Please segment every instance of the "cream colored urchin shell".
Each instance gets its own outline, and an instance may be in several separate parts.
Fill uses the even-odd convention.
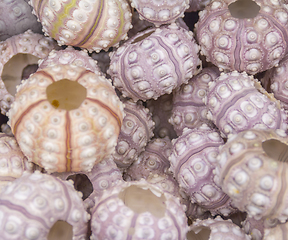
[[[33,33],[31,30],[27,30],[25,33],[13,36],[0,43],[0,52],[1,56],[0,61],[0,99],[1,97],[0,105],[2,114],[6,114],[9,109],[11,104],[14,100],[16,90],[16,86],[21,82],[24,68],[28,65],[37,64],[39,59],[42,59],[48,56],[49,52],[53,49],[58,47],[56,43],[52,39],[37,33]]]
[[[9,123],[20,147],[29,160],[45,168],[46,172],[81,171],[90,171],[94,165],[113,152],[116,145],[122,122],[124,113],[122,104],[115,92],[111,82],[104,77],[96,74],[84,68],[71,65],[58,65],[39,70],[27,80],[22,82],[18,89],[15,100],[9,112]]]
[[[57,40],[58,44],[63,45],[70,45],[88,49],[90,51],[99,51],[102,49],[108,50],[109,47],[118,45],[120,41],[126,38],[128,30],[132,27],[131,22],[132,14],[129,4],[124,0],[77,0],[72,2],[65,0],[46,0],[42,1],[38,0],[31,0],[31,4],[34,9],[33,13],[36,15],[43,26],[43,31],[53,38]]]

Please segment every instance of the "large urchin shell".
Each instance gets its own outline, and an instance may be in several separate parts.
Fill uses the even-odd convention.
[[[141,19],[142,18],[153,23],[157,26],[158,26],[175,22],[179,17],[183,17],[184,15],[185,10],[188,8],[189,4],[189,0],[176,0],[172,1],[168,0],[162,0],[161,3],[157,1],[135,0],[131,0],[131,6],[135,8],[139,14]]]
[[[140,99],[144,101],[151,99],[156,99],[162,95],[171,93],[173,89],[188,81],[193,75],[197,74],[201,67],[201,62],[198,55],[199,47],[193,37],[192,33],[178,26],[174,23],[167,26],[165,25],[158,28],[152,28],[139,33],[127,41],[112,54],[110,67],[108,73],[112,78],[114,86],[118,88],[123,95],[131,98],[135,101]]]
[[[29,160],[45,168],[46,172],[81,171],[87,171],[91,170],[93,166],[114,151],[124,115],[123,106],[109,80],[90,71],[84,68],[72,65],[58,65],[41,69],[29,77],[29,79],[21,84],[18,89],[15,100],[9,112],[9,123],[23,153],[27,156]]]
[[[124,0],[105,0],[97,1],[93,0],[89,1],[77,0],[72,2],[64,0],[58,0],[52,1],[46,0],[42,1],[38,0],[31,0],[31,3],[34,9],[34,13],[36,14],[43,26],[43,31],[51,37],[57,40],[60,45],[70,45],[85,48],[91,51],[100,51],[101,49],[108,50],[109,47],[118,45],[121,40],[125,39],[127,33],[131,26],[131,18],[132,14],[129,4]]]
[[[258,0],[254,1],[246,0],[214,0],[199,14],[200,18],[196,26],[197,39],[201,47],[202,53],[206,56],[208,61],[211,62],[220,68],[229,71],[236,70],[241,72],[244,71],[252,75],[264,71],[277,65],[287,52],[287,42],[288,12],[281,1]],[[235,13],[238,7],[245,15],[238,17]],[[242,8],[239,6],[243,2]],[[249,15],[252,10],[253,15]]]
[[[224,142],[217,131],[211,129],[205,124],[197,129],[184,129],[183,134],[176,139],[172,141],[172,152],[170,157],[171,169],[182,190],[188,195],[193,203],[197,203],[202,207],[210,211],[212,215],[221,214],[225,216],[237,210],[231,205],[231,198],[222,191],[221,186],[215,183],[213,170],[215,169],[216,158],[219,152],[218,147],[224,144]]]
[[[205,101],[208,107],[208,111],[207,118],[213,121],[220,131],[222,135],[226,137],[230,134],[237,133],[251,128],[266,129],[280,129],[287,130],[287,114],[284,110],[280,108],[280,103],[272,95],[267,93],[261,86],[259,82],[251,76],[249,76],[245,73],[238,73],[237,70],[226,74],[222,73],[214,82],[211,82]]]
[[[111,239],[117,237],[117,239],[171,239],[184,240],[188,229],[187,220],[185,215],[184,206],[180,204],[179,199],[168,193],[163,191],[157,187],[143,180],[135,182],[125,182],[104,192],[101,198],[95,200],[95,205],[91,212],[91,225],[92,231],[91,240],[102,239]]]
[[[257,220],[264,217],[272,219],[277,218],[282,222],[287,220],[288,216],[288,211],[287,194],[285,190],[287,164],[286,160],[287,156],[287,150],[288,138],[283,130],[262,130],[250,129],[229,137],[227,142],[219,151],[219,155],[217,159],[217,166],[215,169],[215,180],[232,199],[234,205],[242,211],[246,211],[249,216],[253,216]]]
[[[9,38],[4,41],[0,43],[0,50],[1,54],[0,63],[0,82],[1,110],[2,114],[6,114],[9,109],[11,104],[14,100],[14,98],[16,91],[16,86],[20,84],[23,74],[25,67],[31,65],[38,64],[38,60],[47,57],[51,50],[58,47],[56,43],[52,39],[37,33],[33,33],[31,30],[27,30],[25,33],[19,34]]]
[[[44,174],[38,172],[32,173],[25,173],[19,178],[7,186],[1,194],[0,206],[1,220],[1,239],[5,240],[18,239],[40,240],[47,239],[50,230],[55,223],[64,222],[72,227],[71,239],[79,240],[86,239],[87,229],[90,216],[85,210],[82,200],[70,182],[61,180],[50,175]],[[68,230],[67,229],[58,229],[65,235]],[[54,239],[58,239],[56,234]]]

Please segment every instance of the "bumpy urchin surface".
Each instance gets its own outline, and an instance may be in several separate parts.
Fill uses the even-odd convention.
[[[109,47],[118,45],[120,41],[126,38],[127,33],[131,26],[131,18],[132,14],[129,4],[124,0],[114,0],[100,1],[90,0],[86,1],[82,0],[77,0],[72,2],[64,0],[51,1],[47,0],[42,1],[38,0],[31,0],[31,3],[34,9],[33,13],[38,17],[43,26],[43,31],[51,37],[57,40],[60,45],[70,45],[85,48],[91,51],[99,51],[102,49],[108,50]]]
[[[197,203],[204,208],[210,211],[212,215],[221,214],[226,216],[231,213],[237,210],[232,206],[230,197],[222,191],[220,184],[215,183],[213,170],[215,169],[216,162],[216,158],[219,152],[219,146],[223,145],[224,141],[216,130],[210,129],[207,125],[203,124],[202,126],[196,129],[184,129],[183,134],[176,139],[172,141],[172,152],[169,159],[171,164],[171,171],[173,172],[174,176],[179,183],[180,187],[190,198],[192,202]]]
[[[72,65],[58,65],[41,69],[29,77],[29,79],[21,84],[18,89],[15,100],[9,112],[9,123],[23,153],[27,156],[29,160],[45,168],[47,172],[80,171],[87,171],[91,170],[93,166],[114,151],[124,116],[123,105],[116,94],[110,81],[104,77],[96,74],[84,68]]]
[[[155,24],[157,26],[158,26],[175,22],[177,18],[184,17],[184,13],[187,8],[188,8],[189,4],[189,0],[163,0],[160,2],[156,1],[138,0],[131,0],[131,6],[135,8],[139,14],[140,18],[144,19]]]
[[[32,14],[32,7],[28,4],[28,0],[11,0],[7,1],[0,1],[0,13],[1,11],[0,20],[0,41],[3,41],[15,35],[20,34],[24,32],[29,29],[36,33],[41,33],[42,26],[37,20],[36,16]]]
[[[1,98],[0,105],[2,114],[5,115],[10,108],[11,104],[14,100],[14,98],[16,91],[16,86],[20,84],[20,83],[23,78],[25,79],[24,75],[30,75],[25,73],[25,69],[30,66],[37,65],[39,59],[42,59],[48,56],[49,52],[53,49],[58,47],[55,41],[49,38],[37,33],[33,33],[31,30],[27,30],[25,33],[19,34],[11,37],[0,43],[0,50],[1,54],[0,63],[0,94]]]
[[[212,125],[211,121],[207,119],[207,106],[204,104],[203,99],[207,94],[208,87],[208,83],[215,80],[220,74],[220,73],[217,67],[208,67],[202,69],[202,71],[195,76],[190,79],[187,84],[183,84],[177,89],[173,92],[173,104],[172,115],[169,119],[169,122],[173,125],[174,129],[179,137],[182,133],[182,132],[185,127],[192,128],[196,128],[200,126],[204,123]]]
[[[34,173],[25,173],[19,178],[9,184],[1,194],[0,206],[1,220],[0,228],[1,230],[1,239],[5,240],[18,239],[40,240],[47,239],[57,239],[62,234],[68,239],[82,240],[86,238],[88,222],[90,216],[86,211],[83,205],[82,199],[73,187],[73,184],[67,181],[63,181],[55,177],[37,171]]]
[[[131,100],[121,99],[125,106],[124,109],[125,116],[123,121],[115,150],[113,154],[113,158],[118,167],[122,169],[122,170],[126,169],[136,160],[140,153],[144,151],[145,147],[150,139],[154,136],[153,132],[155,123],[153,121],[151,115],[148,108],[144,107],[141,101],[136,102],[136,103]]]
[[[230,134],[236,133],[253,128],[264,129],[280,129],[287,130],[287,112],[280,108],[280,103],[272,95],[267,93],[257,80],[243,72],[241,73],[234,71],[226,74],[222,73],[215,81],[210,83],[205,103],[208,107],[208,111],[207,118],[213,121],[220,131],[222,135],[226,137]]]
[[[140,99],[144,101],[151,99],[156,99],[162,95],[171,93],[173,89],[188,81],[192,76],[198,73],[201,69],[201,62],[198,55],[199,47],[193,37],[193,33],[177,26],[174,22],[173,24],[161,26],[160,28],[152,28],[141,32],[131,38],[120,47],[112,54],[110,67],[108,73],[112,78],[114,86],[118,88],[123,95],[131,98],[135,101]]]
[[[104,192],[101,198],[95,199],[96,205],[91,211],[92,217],[91,219],[92,233],[91,239],[132,239],[171,239],[184,240],[188,229],[187,220],[185,215],[184,206],[180,204],[179,199],[168,193],[164,192],[157,187],[143,180],[135,182],[125,182]]]
[[[261,239],[266,240],[271,240],[286,239],[288,234],[288,223],[286,222],[287,223],[279,224],[273,228],[268,228],[264,230],[264,237]]]
[[[282,222],[287,220],[288,216],[287,192],[284,189],[286,188],[287,152],[288,137],[283,130],[261,130],[251,129],[231,136],[219,151],[217,159],[217,166],[215,169],[215,181],[222,187],[223,191],[229,195],[233,200],[233,204],[242,211],[246,211],[249,216],[253,216],[256,220],[264,217],[272,219],[277,218]]]
[[[203,53],[207,58],[207,60],[222,69],[230,71],[235,70],[242,72],[245,71],[250,74],[255,74],[271,68],[278,64],[287,52],[287,42],[288,12],[281,1],[259,0],[254,1],[248,0],[213,0],[199,15],[199,20],[196,26],[197,38]]]
[[[219,240],[217,239],[226,240],[249,240],[252,238],[251,237],[244,233],[244,231],[230,220],[224,220],[220,217],[219,216],[214,219],[197,220],[191,225],[191,229],[187,235],[187,240],[201,239],[206,240]]]

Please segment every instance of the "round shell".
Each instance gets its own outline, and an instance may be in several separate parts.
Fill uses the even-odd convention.
[[[234,205],[242,211],[246,211],[248,215],[253,217],[258,220],[264,217],[272,219],[277,218],[282,222],[287,220],[288,216],[288,211],[287,194],[285,190],[287,163],[287,150],[288,138],[283,130],[260,130],[252,129],[230,136],[227,142],[219,151],[219,155],[217,158],[217,166],[215,170],[215,181],[222,187],[223,191],[231,197]]]
[[[58,44],[63,45],[70,45],[85,48],[91,51],[99,51],[102,49],[108,50],[112,46],[116,46],[121,40],[125,39],[128,31],[131,27],[131,18],[132,14],[129,4],[124,0],[103,0],[97,1],[93,0],[89,1],[77,0],[72,2],[65,0],[49,1],[51,0],[31,0],[31,3],[34,9],[34,12],[39,19],[43,26],[43,31],[51,37],[57,40]]]
[[[16,86],[19,85],[24,75],[30,75],[28,74],[24,74],[26,66],[37,65],[39,60],[44,58],[48,56],[49,52],[53,49],[58,47],[56,43],[52,39],[37,33],[33,33],[31,30],[25,31],[25,33],[13,36],[0,43],[0,51],[1,55],[0,62],[0,94],[1,98],[0,105],[2,114],[5,115],[10,108],[11,103],[14,101],[14,97],[16,92]]]
[[[22,82],[18,89],[15,100],[9,112],[9,123],[23,153],[27,156],[29,160],[45,168],[46,172],[81,171],[90,171],[92,167],[114,151],[124,115],[122,103],[117,96],[111,84],[107,79],[81,67],[70,65],[57,65],[39,70],[26,81]]]

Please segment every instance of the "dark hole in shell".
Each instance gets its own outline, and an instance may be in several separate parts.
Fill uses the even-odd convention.
[[[23,80],[28,79],[30,75],[36,72],[38,68],[38,64],[29,64],[23,69],[21,79]]]
[[[83,201],[89,197],[93,191],[93,186],[91,182],[88,177],[84,174],[73,174],[68,177],[67,180],[71,180],[70,179],[74,181],[74,188],[78,191],[82,192],[83,195],[82,198]]]
[[[72,225],[71,225],[65,221],[59,220],[60,221],[56,221],[50,230],[47,237],[47,240],[72,240],[73,238],[73,229]]]
[[[270,139],[263,142],[262,143],[262,148],[267,155],[274,160],[282,162],[288,162],[288,146],[284,143],[276,139]]]
[[[237,19],[253,18],[257,16],[261,8],[255,1],[249,0],[238,0],[228,5],[228,8],[232,17],[239,18]]]
[[[210,236],[211,232],[210,228],[206,227],[199,227],[199,232],[197,228],[196,230],[195,228],[195,232],[197,230],[197,234],[192,230],[189,231],[186,236],[187,238],[187,240],[206,240],[210,239]]]

